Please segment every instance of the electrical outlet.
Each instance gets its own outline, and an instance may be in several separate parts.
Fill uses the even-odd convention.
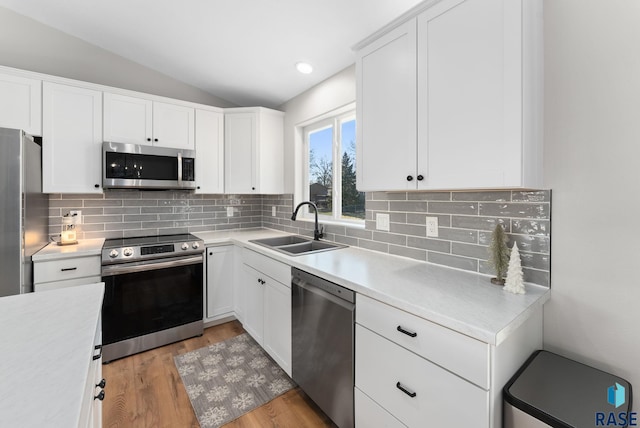
[[[72,224],[81,224],[83,223],[82,218],[82,211],[80,210],[71,210],[70,209],[69,214],[71,217]]]
[[[277,214],[277,211],[276,206],[272,206],[272,215],[274,218]]]
[[[233,217],[234,213],[234,208],[232,207],[227,207],[227,217]]]
[[[376,229],[378,230],[389,231],[389,214],[380,213],[376,213]]]
[[[426,233],[427,237],[438,237],[438,217],[426,217]]]

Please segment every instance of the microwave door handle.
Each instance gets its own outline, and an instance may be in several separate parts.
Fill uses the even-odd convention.
[[[182,187],[182,174],[183,176],[182,167],[182,154],[180,151],[177,156],[178,166],[178,186],[181,187]]]

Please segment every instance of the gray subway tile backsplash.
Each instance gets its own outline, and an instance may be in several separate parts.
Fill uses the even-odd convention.
[[[370,192],[366,194],[366,226],[325,225],[325,238],[349,245],[484,274],[492,273],[487,263],[489,243],[492,231],[498,223],[503,225],[509,239],[509,247],[517,241],[521,254],[525,281],[550,286],[550,247],[551,231],[550,218],[551,192],[547,190],[528,191],[400,192]],[[185,191],[109,191],[103,194],[50,194],[50,234],[60,234],[62,216],[72,209],[82,209],[85,224],[79,226],[78,238],[113,238],[264,227],[312,237],[314,224],[307,221],[291,221],[290,216],[294,206],[293,195],[203,195]],[[426,216],[439,218],[438,238],[426,237]],[[376,230],[376,213],[390,214],[390,232]],[[227,217],[227,207],[234,207],[234,217]],[[272,216],[272,206],[276,206],[276,216]]]

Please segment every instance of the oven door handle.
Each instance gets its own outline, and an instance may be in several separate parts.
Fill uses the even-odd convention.
[[[132,273],[148,271],[176,267],[197,264],[203,262],[203,255],[195,256],[180,258],[173,258],[169,260],[165,259],[161,261],[148,261],[126,264],[120,264],[105,266],[102,267],[102,277],[112,276]]]

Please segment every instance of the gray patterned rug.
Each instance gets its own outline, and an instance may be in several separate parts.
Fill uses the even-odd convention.
[[[248,334],[244,333],[231,339],[174,357],[174,361],[190,399],[193,408],[201,427],[219,427],[268,402],[294,387],[294,383],[287,375]]]

